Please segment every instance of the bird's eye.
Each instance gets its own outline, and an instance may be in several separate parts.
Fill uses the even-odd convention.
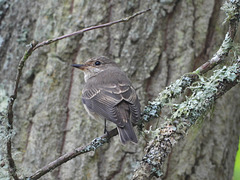
[[[97,64],[97,66],[101,64],[101,62],[100,61],[96,61],[95,64],[96,66]]]

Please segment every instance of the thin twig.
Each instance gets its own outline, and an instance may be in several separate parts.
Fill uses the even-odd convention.
[[[25,62],[31,54],[36,44],[36,42],[32,42],[34,43],[31,43],[30,47],[25,53],[20,62],[18,66],[18,71],[16,77],[14,91],[13,95],[10,97],[8,105],[8,111],[7,115],[8,119],[7,133],[9,136],[7,140],[7,159],[9,163],[9,172],[12,177],[16,180],[18,180],[19,179],[17,174],[16,171],[16,166],[14,161],[12,157],[12,139],[11,135],[13,127],[13,109],[14,101],[16,100],[17,96],[19,83],[22,72],[22,69],[25,63]]]
[[[37,171],[32,175],[29,177],[28,178],[32,180],[35,180],[39,178],[47,173],[52,170],[75,157],[80,155],[91,151],[95,151],[98,147],[100,147],[106,143],[107,143],[109,139],[117,135],[118,133],[117,128],[116,128],[99,137],[94,139],[91,143],[85,146],[79,147],[70,152],[63,155]]]
[[[33,50],[34,50],[45,45],[48,45],[59,40],[67,38],[72,36],[81,34],[88,31],[96,29],[103,28],[114,25],[115,24],[119,23],[126,22],[136,17],[137,16],[147,12],[151,10],[152,9],[146,9],[148,10],[144,10],[136,13],[131,16],[115,21],[99,25],[89,27],[72,33],[65,35],[52,39],[46,41],[40,42],[42,43],[37,44]]]

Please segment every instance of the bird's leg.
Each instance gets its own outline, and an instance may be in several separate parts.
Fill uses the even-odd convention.
[[[109,132],[107,130],[107,123],[105,118],[104,127],[104,134],[107,134],[107,141],[109,144],[110,140],[108,137],[109,137]]]
[[[108,135],[107,126],[106,119],[103,120],[105,120],[104,125],[104,134],[106,134],[107,133]]]

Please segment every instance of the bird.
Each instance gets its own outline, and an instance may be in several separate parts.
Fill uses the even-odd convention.
[[[141,113],[139,100],[135,90],[131,82],[124,72],[122,71],[114,61],[104,56],[95,57],[88,60],[82,64],[72,64],[72,66],[81,70],[84,72],[84,76],[85,84],[82,91],[82,102],[86,110],[91,117],[97,120],[100,119],[105,121],[104,133],[108,133],[106,125],[106,120],[110,121],[116,124],[121,143],[126,144],[127,142],[138,143],[138,140],[133,128],[133,126],[139,123]]]

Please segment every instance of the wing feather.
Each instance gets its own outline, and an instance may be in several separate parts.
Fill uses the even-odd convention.
[[[102,118],[107,119],[115,123],[119,127],[124,127],[127,121],[130,120],[134,123],[136,124],[138,121],[140,117],[140,105],[135,91],[132,86],[124,84],[117,84],[119,85],[112,84],[114,85],[102,86],[96,87],[83,90],[82,99],[83,102],[90,111],[99,114]]]

